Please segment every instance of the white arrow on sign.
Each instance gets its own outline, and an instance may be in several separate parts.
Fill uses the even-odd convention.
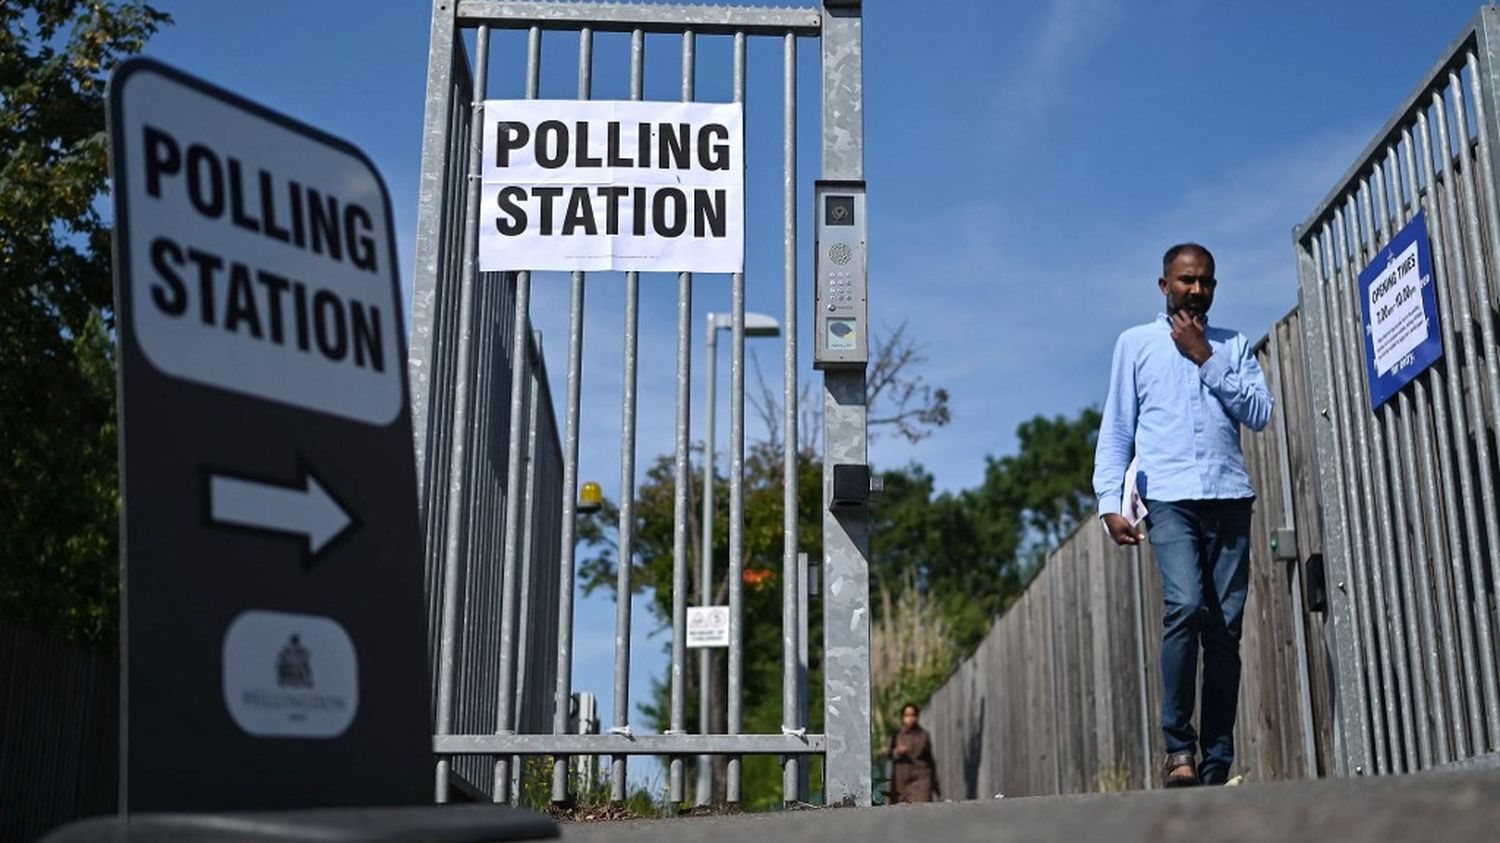
[[[218,524],[306,536],[308,556],[315,556],[352,525],[353,519],[312,473],[304,468],[301,488],[217,474],[209,475],[210,518]]]

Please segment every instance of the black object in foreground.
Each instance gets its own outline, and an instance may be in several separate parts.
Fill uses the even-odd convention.
[[[41,843],[216,843],[270,841],[284,843],[474,843],[549,839],[559,837],[558,825],[545,815],[503,806],[434,806],[383,808],[355,808],[201,814],[173,813],[140,814],[129,817],[108,816],[79,821],[53,831]]]

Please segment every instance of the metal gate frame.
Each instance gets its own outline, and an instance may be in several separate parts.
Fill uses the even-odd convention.
[[[566,735],[571,674],[579,415],[584,273],[573,272],[566,424],[563,450],[553,734],[517,734],[517,588],[509,587],[532,556],[520,546],[532,523],[522,470],[536,459],[523,454],[526,409],[548,401],[526,390],[531,346],[529,272],[479,274],[477,268],[480,136],[471,130],[485,100],[491,29],[528,30],[527,97],[538,97],[542,31],[579,32],[578,98],[590,98],[594,33],[631,32],[631,96],[641,98],[646,32],[682,36],[682,100],[694,100],[696,36],[725,34],[734,38],[734,98],[744,101],[746,37],[780,37],[784,44],[785,382],[785,477],[784,572],[796,571],[797,267],[796,93],[797,37],[820,37],[823,74],[823,178],[863,179],[862,9],[859,0],[827,0],[821,9],[615,3],[434,0],[413,296],[411,359],[413,415],[434,601],[436,798],[446,802],[454,757],[489,756],[494,764],[492,799],[511,802],[520,756],[553,755],[552,799],[567,799],[567,755],[612,755],[612,798],[624,799],[627,755],[670,756],[669,799],[684,800],[684,758],[701,754],[729,755],[728,799],[739,801],[739,755],[782,755],[786,802],[801,800],[800,759],[823,754],[828,804],[871,804],[868,555],[868,510],[830,507],[833,463],[867,464],[865,368],[830,369],[824,376],[825,735],[805,734],[805,664],[798,666],[806,596],[791,576],[783,576],[784,722],[781,735],[741,735],[741,598],[744,540],[744,274],[733,275],[731,394],[729,734],[687,734],[685,622],[687,599],[691,273],[679,274],[671,728],[663,735],[633,735],[628,723],[629,598],[617,601],[614,725],[603,735]],[[498,658],[486,677],[459,676],[459,590],[468,587],[461,572],[479,554],[501,552]],[[619,592],[628,596],[633,521],[638,274],[626,273]],[[489,443],[474,432],[489,425],[490,406],[476,397],[476,378],[493,377],[495,288],[505,288],[513,314],[508,459],[485,452]],[[492,683],[493,734],[458,734],[455,689],[459,684],[482,695]],[[469,526],[489,518],[491,546],[475,547]],[[462,34],[475,29],[476,53],[471,76]],[[498,462],[507,466],[503,483],[484,471]]]
[[[1307,349],[1336,665],[1336,733],[1340,774],[1399,773],[1442,765],[1496,750],[1500,737],[1500,687],[1497,683],[1495,583],[1500,582],[1500,519],[1494,434],[1500,414],[1500,353],[1495,334],[1495,273],[1500,264],[1500,211],[1496,181],[1500,157],[1500,10],[1485,6],[1459,36],[1293,237],[1308,341]],[[1444,357],[1372,414],[1369,408],[1357,275],[1417,210],[1425,211],[1430,233]]]

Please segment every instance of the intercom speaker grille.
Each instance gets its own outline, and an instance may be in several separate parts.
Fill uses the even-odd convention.
[[[842,243],[836,243],[831,245],[828,251],[828,258],[835,264],[842,266],[847,265],[850,261],[852,257],[852,250],[848,244]]]

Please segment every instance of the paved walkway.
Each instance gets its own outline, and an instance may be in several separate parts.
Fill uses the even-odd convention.
[[[1500,771],[1483,771],[1252,785],[1182,791],[1019,799],[626,822],[564,825],[563,840],[605,843],[789,843],[796,840],[871,843],[1004,843],[1008,841],[1047,841],[1129,843],[1223,843],[1227,841],[1334,841],[1436,843],[1500,840]]]

